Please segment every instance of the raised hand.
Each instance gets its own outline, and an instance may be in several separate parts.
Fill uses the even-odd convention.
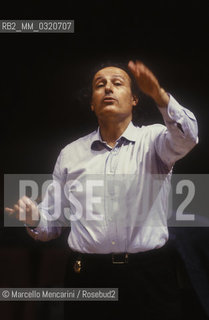
[[[138,59],[136,62],[130,61],[129,60],[128,66],[130,70],[133,74],[139,87],[141,91],[150,96],[156,102],[159,107],[165,107],[167,106],[169,101],[169,97],[168,95],[163,88],[161,88],[157,79],[153,73],[141,62]]]

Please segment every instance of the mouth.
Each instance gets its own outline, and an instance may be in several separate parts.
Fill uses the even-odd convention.
[[[102,100],[105,102],[115,103],[113,102],[117,100],[112,97],[106,97]]]

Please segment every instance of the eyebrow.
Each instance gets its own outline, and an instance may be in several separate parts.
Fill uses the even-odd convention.
[[[112,78],[120,78],[125,81],[125,78],[123,76],[116,74],[112,75]],[[94,81],[95,83],[99,80],[105,79],[104,76],[98,76]]]

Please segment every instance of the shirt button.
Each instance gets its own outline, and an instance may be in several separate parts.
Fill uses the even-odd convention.
[[[112,241],[112,245],[115,245],[115,241]]]
[[[174,112],[172,111],[170,112],[171,116],[174,116]]]

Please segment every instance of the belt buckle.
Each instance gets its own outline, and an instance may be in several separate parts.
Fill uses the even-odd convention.
[[[128,253],[124,253],[126,254],[112,254],[112,263],[115,264],[124,264],[128,263]],[[124,258],[120,260],[118,259],[119,255],[121,258]]]
[[[74,264],[73,267],[73,268],[76,273],[80,273],[82,266],[81,259],[77,259]]]

